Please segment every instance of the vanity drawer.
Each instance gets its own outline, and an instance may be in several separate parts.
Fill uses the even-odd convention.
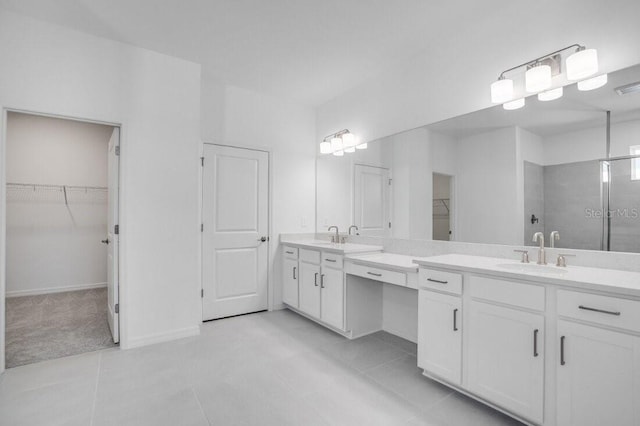
[[[298,248],[284,245],[286,246],[283,246],[283,250],[284,256],[288,258],[297,259],[298,257]]]
[[[322,264],[328,266],[340,269],[344,268],[343,267],[343,256],[338,254],[327,252],[323,252],[322,255]]]
[[[601,324],[637,332],[640,332],[640,301],[565,290],[559,290],[557,293],[557,304],[558,314],[562,316]]]
[[[485,277],[474,276],[470,276],[467,289],[470,293],[471,297],[477,299],[502,303],[518,307],[540,311],[545,311],[545,288],[540,286]]]
[[[299,260],[304,262],[316,264],[320,264],[321,255],[320,251],[304,249],[300,248],[302,249],[299,249]]]
[[[350,274],[359,276],[370,279],[406,287],[407,281],[406,273],[396,271],[392,271],[368,266],[352,263],[348,263],[348,268],[346,272]]]
[[[419,286],[423,288],[432,289],[444,292],[458,295],[462,295],[462,275],[457,273],[447,272],[424,268],[420,268],[419,273]]]

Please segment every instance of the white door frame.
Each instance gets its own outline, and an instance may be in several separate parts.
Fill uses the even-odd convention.
[[[124,229],[123,200],[124,185],[123,172],[123,152],[124,128],[123,123],[114,123],[83,117],[68,116],[59,114],[0,106],[2,112],[0,134],[0,374],[4,372],[6,362],[5,351],[6,311],[6,182],[6,155],[7,121],[9,112],[21,113],[46,117],[63,119],[89,123],[106,125],[120,128],[120,138],[119,142],[121,154],[119,172],[119,206],[118,213],[120,229]],[[119,268],[118,273],[119,291],[119,320],[121,336],[120,335],[121,348],[126,348],[126,329],[125,325],[127,319],[125,293],[123,289],[125,285],[123,270],[125,265],[124,258],[125,249],[124,236],[121,231],[120,235],[118,259]]]
[[[269,243],[267,247],[267,291],[268,311],[274,310],[274,301],[273,276],[274,268],[272,267],[273,253],[276,253],[279,241],[274,238],[273,233],[272,221],[273,215],[273,202],[272,204],[273,183],[272,150],[267,147],[215,142],[208,142],[206,141],[202,143],[200,152],[201,158],[204,158],[204,146],[207,145],[244,149],[255,151],[266,152],[268,156],[268,192],[267,197],[268,209],[268,217],[267,221],[268,225],[268,233]],[[203,224],[204,183],[203,180],[203,168],[201,165],[199,173],[199,223]],[[204,239],[202,231],[200,234],[200,246],[198,263],[200,279],[200,285],[201,291],[204,287],[203,260],[203,245]],[[202,323],[203,316],[204,318],[202,300],[199,304],[200,308],[200,318]]]

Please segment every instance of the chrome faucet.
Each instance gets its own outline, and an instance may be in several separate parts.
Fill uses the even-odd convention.
[[[348,235],[352,235],[351,232],[351,231],[354,227],[356,232],[359,230],[358,226],[354,225],[349,226]]]
[[[544,245],[544,234],[541,232],[536,232],[533,236],[533,242],[539,242],[540,246],[539,247],[537,264],[542,265],[546,265],[546,255]]]
[[[331,231],[334,227],[335,229],[335,236],[332,236],[332,242],[336,243],[340,243],[339,230],[337,226],[330,226],[327,231]]]
[[[552,231],[550,234],[550,246],[551,248],[555,248],[555,241],[559,241],[560,237],[559,231]]]

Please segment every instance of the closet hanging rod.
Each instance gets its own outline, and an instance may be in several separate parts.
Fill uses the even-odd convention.
[[[88,190],[105,191],[109,189],[107,187],[93,186],[62,185],[38,184],[16,183],[7,183],[7,188],[17,189],[20,188],[36,190],[37,189],[57,189],[62,191],[66,188],[68,190]]]

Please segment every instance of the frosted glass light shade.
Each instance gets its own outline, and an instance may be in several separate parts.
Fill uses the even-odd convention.
[[[336,156],[344,156],[344,151],[341,150],[333,152],[333,155]]]
[[[344,150],[345,153],[354,153],[356,150],[355,146],[349,146],[351,147],[346,147]]]
[[[327,154],[331,153],[331,143],[328,141],[324,141],[320,143],[320,153],[323,154]]]
[[[338,137],[335,137],[331,139],[331,150],[334,152],[342,150],[343,146],[343,144],[342,139]]]
[[[527,70],[525,74],[525,87],[528,92],[537,92],[548,89],[551,85],[551,69],[549,65],[537,65]]]
[[[577,85],[578,90],[583,91],[587,91],[596,89],[601,87],[607,84],[608,78],[607,74],[602,74],[602,75],[578,82]]]
[[[361,149],[359,150],[366,149],[367,149],[367,143],[362,143],[358,145],[357,144],[356,149]]]
[[[346,133],[342,135],[342,142],[344,147],[351,147],[355,146],[355,135],[351,133]]]
[[[525,98],[521,98],[514,101],[508,102],[503,104],[503,108],[506,110],[515,110],[521,108],[525,105]]]
[[[585,49],[577,52],[568,57],[566,61],[566,65],[567,79],[572,80],[580,80],[595,74],[598,72],[598,64],[597,51],[594,49]]]
[[[503,103],[508,101],[512,99],[514,91],[513,80],[509,79],[501,79],[491,84],[491,99],[493,103]]]
[[[558,88],[539,93],[538,96],[538,100],[541,101],[551,101],[559,98],[563,96],[563,89],[562,87],[558,87]]]

